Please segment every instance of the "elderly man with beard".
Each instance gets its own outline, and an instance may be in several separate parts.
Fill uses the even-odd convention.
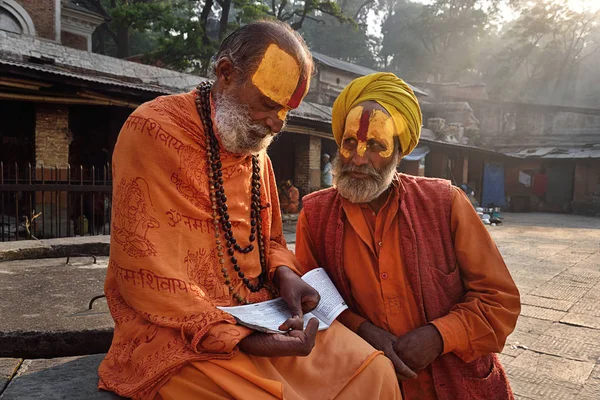
[[[403,155],[409,154],[419,141],[422,117],[417,99],[409,87],[393,74],[379,73],[356,79],[340,94],[333,107],[332,126],[339,152],[333,163],[334,187],[306,196],[297,227],[296,255],[305,270],[321,267],[325,268],[350,307],[338,319],[376,348],[383,351],[394,364],[404,399],[509,399],[513,397],[505,372],[494,353],[501,351],[507,337],[514,328],[520,309],[519,293],[494,243],[464,194],[445,180],[416,177],[396,173],[396,168]]]
[[[313,66],[312,58],[300,36],[283,23],[261,22],[247,25],[226,38],[216,56],[214,84],[203,82],[191,93],[157,98],[134,111],[123,127],[114,152],[113,167],[115,185],[113,207],[114,223],[105,293],[116,326],[111,347],[99,368],[99,388],[137,399],[339,399],[400,398],[391,361],[338,322],[317,334],[318,322],[313,318],[304,329],[302,315],[319,304],[319,294],[299,278],[299,264],[284,242],[275,178],[265,148],[283,127],[287,111],[298,106],[307,92]],[[290,318],[279,328],[287,334],[266,334],[238,325],[233,317],[218,308],[266,301],[280,295],[290,308]],[[131,209],[129,198],[138,193],[136,207]],[[144,219],[155,223],[138,226]]]

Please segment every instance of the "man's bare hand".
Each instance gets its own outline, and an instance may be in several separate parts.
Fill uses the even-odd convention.
[[[397,339],[397,337],[386,331],[367,321],[361,325],[357,333],[361,337],[378,350],[383,351],[386,356],[391,360],[394,366],[398,380],[402,381],[418,377],[416,373],[412,370],[403,362],[402,358],[398,356],[394,350],[394,344]]]
[[[285,334],[272,334],[256,332],[243,339],[239,344],[240,350],[247,354],[264,357],[304,356],[309,355],[314,346],[319,323],[316,318],[312,318],[307,325],[306,330],[292,330]]]
[[[285,266],[281,266],[276,269],[274,278],[275,284],[278,285],[281,296],[288,306],[292,316],[279,327],[280,330],[303,330],[303,317],[304,313],[312,311],[318,304],[320,300],[319,293],[313,288],[305,282],[289,268]]]
[[[394,350],[399,357],[413,370],[420,370],[425,368],[439,356],[443,350],[443,340],[439,332],[435,326],[431,324],[427,324],[400,337],[394,344]]]

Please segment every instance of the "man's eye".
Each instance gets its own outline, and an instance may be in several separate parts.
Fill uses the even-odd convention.
[[[273,102],[268,101],[264,99],[263,100],[262,102],[264,107],[270,110],[275,110],[281,108],[281,106],[280,105]]]
[[[343,142],[344,147],[351,148],[356,146],[356,140],[352,139],[345,139]]]
[[[368,144],[370,150],[379,152],[381,151],[385,151],[386,149],[386,147],[380,143],[373,141]]]

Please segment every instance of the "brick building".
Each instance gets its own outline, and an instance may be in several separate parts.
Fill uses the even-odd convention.
[[[501,152],[508,156],[504,161],[505,193],[514,211],[534,211],[573,212],[600,215],[600,109],[566,106],[497,101],[488,98],[483,85],[471,85],[419,83],[428,92],[431,103],[423,106],[424,117],[433,122],[438,118],[444,119],[446,125],[456,125],[451,139]]]

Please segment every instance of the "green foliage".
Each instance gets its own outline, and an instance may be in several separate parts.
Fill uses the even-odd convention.
[[[391,67],[404,76],[410,76],[414,79],[433,79],[437,81],[457,80],[465,71],[475,67],[476,55],[474,51],[479,43],[493,31],[500,1],[470,0],[438,0],[433,3],[425,6],[407,1],[398,2],[387,17],[382,28],[384,36],[381,53],[386,65]]]
[[[580,86],[580,83],[588,80],[586,75],[591,74],[597,77],[597,71],[587,68],[590,58],[600,49],[600,12],[574,11],[568,7],[568,2],[564,0],[542,1],[526,5],[522,10],[520,17],[506,29],[503,35],[503,47],[493,58],[485,71],[492,95],[500,98],[561,104],[580,102],[580,98],[593,99],[597,96],[592,93],[593,85]]]
[[[600,107],[600,91],[597,87],[600,57],[600,13],[571,10],[567,0],[435,0],[424,3],[408,0],[95,0],[76,0],[79,5],[91,6],[109,16],[110,20],[94,34],[94,50],[121,57],[144,54],[146,61],[178,70],[205,74],[211,57],[226,34],[251,21],[270,18],[285,21],[302,34],[311,49],[339,59],[378,69],[390,70],[409,80],[457,81],[463,83],[485,83],[491,96],[497,99],[577,104]],[[518,17],[511,21],[502,20],[506,7],[512,7]],[[381,28],[381,36],[369,34],[368,24]]]
[[[375,6],[375,2],[359,0],[346,0],[339,6],[342,14],[355,17],[351,22],[342,22],[337,17],[325,15],[318,20],[309,20],[305,22],[301,33],[311,49],[329,56],[368,67],[377,68],[377,61],[375,55],[380,44],[379,38],[368,34],[366,12]]]

